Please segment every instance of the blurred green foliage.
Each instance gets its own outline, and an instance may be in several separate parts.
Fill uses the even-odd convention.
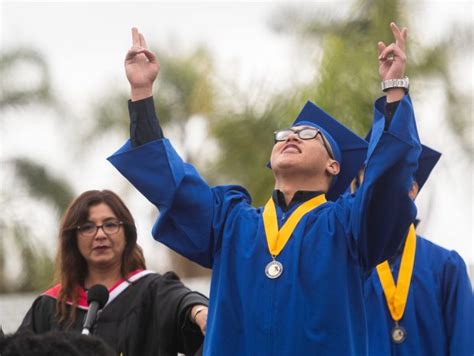
[[[20,220],[15,211],[17,198],[21,191],[26,191],[31,201],[40,202],[46,206],[52,207],[56,214],[56,221],[65,209],[73,196],[73,191],[66,179],[56,177],[46,165],[41,165],[30,157],[16,156],[3,161],[2,166],[3,170],[14,176],[14,185],[7,187],[3,181],[0,196],[3,212],[0,216],[0,279],[0,293],[11,292],[40,290],[45,288],[51,284],[53,273],[53,262],[51,254],[46,248],[42,246],[34,228],[28,225],[27,221]],[[35,105],[42,107],[54,107],[57,103],[51,89],[50,75],[48,66],[41,54],[31,49],[18,48],[3,53],[0,62],[1,91],[0,96],[0,114],[8,110],[13,110]],[[15,248],[18,252],[19,259],[14,262],[17,270],[21,272],[17,279],[8,278],[6,268],[8,260],[18,255],[10,252],[10,248]],[[27,81],[20,86],[17,81],[20,72],[26,70],[30,77],[37,78],[33,83]],[[2,117],[0,124],[6,125]]]
[[[377,42],[382,41],[388,44],[394,41],[389,25],[393,20],[401,26],[410,28],[410,19],[406,2],[389,0],[356,0],[347,15],[301,10],[297,7],[282,7],[271,22],[273,29],[280,33],[292,36],[301,49],[298,55],[310,57],[315,52],[308,49],[320,48],[312,60],[317,74],[307,84],[296,86],[268,100],[265,109],[257,111],[257,105],[242,104],[242,109],[231,112],[218,113],[218,119],[211,121],[214,135],[219,144],[220,154],[214,172],[223,176],[222,182],[232,178],[249,189],[256,205],[262,205],[268,198],[273,186],[273,178],[262,168],[269,157],[272,143],[271,134],[275,129],[290,125],[307,100],[312,101],[364,138],[370,127],[374,100],[381,95],[378,68]],[[471,29],[456,29],[457,36],[450,32],[440,42],[429,46],[416,41],[414,36],[409,33],[407,74],[413,79],[423,77],[430,80],[439,79],[443,82],[442,88],[449,104],[445,115],[467,153],[472,153],[472,126],[471,117],[472,99],[456,90],[453,83],[449,59],[460,47],[473,42],[465,41]],[[415,86],[412,90],[415,94],[423,89]]]

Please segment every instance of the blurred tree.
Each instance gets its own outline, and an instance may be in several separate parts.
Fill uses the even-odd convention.
[[[22,205],[40,202],[57,213],[57,218],[62,213],[73,196],[72,187],[63,179],[57,178],[44,166],[29,158],[17,156],[9,157],[2,157],[3,174],[2,187],[0,194],[2,209],[0,216],[0,234],[2,238],[0,242],[0,293],[22,291],[30,291],[43,289],[52,282],[53,272],[53,264],[52,257],[47,249],[41,245],[35,229],[29,225],[17,204],[18,200],[22,200]],[[41,54],[31,49],[20,48],[3,52],[0,62],[1,89],[0,94],[0,113],[4,114],[8,111],[17,110],[34,105],[53,107],[57,104],[51,89],[48,67]],[[9,259],[17,257],[10,249],[19,251],[19,261],[15,261],[16,267],[22,272],[18,279],[13,282],[7,278],[5,268]],[[3,114],[0,123],[4,127],[8,125],[7,120]],[[8,175],[14,176],[11,180],[14,184],[7,186]],[[27,199],[19,198],[24,190],[28,193]]]
[[[206,172],[206,159],[205,150],[209,149],[209,138],[205,136],[206,132],[196,133],[196,123],[205,121],[214,111],[215,90],[213,80],[213,63],[207,50],[203,47],[199,47],[187,55],[167,55],[165,51],[157,51],[161,68],[154,95],[158,117],[167,137],[171,137],[185,160],[200,167],[202,171]],[[102,98],[100,103],[96,105],[93,125],[87,136],[91,139],[98,139],[105,131],[125,137],[129,137],[129,118],[126,103],[129,98],[129,92],[110,92],[108,97]],[[171,256],[172,269],[182,277],[191,277],[208,275],[209,271],[200,267],[168,249]],[[192,145],[199,139],[199,145]]]
[[[55,100],[51,92],[51,86],[48,66],[41,54],[33,49],[27,48],[17,48],[6,51],[3,50],[0,61],[0,72],[2,79],[1,83],[0,110],[12,107],[29,105],[34,103],[47,104],[53,104]],[[25,76],[29,79],[24,80]]]
[[[315,76],[306,84],[293,87],[273,98],[264,98],[249,104],[244,102],[239,109],[231,111],[219,110],[212,123],[211,128],[219,145],[220,155],[213,171],[223,181],[232,178],[249,189],[257,205],[262,205],[268,198],[273,187],[273,179],[269,173],[261,169],[270,156],[272,130],[290,125],[307,100],[312,100],[326,111],[346,124],[364,137],[371,125],[373,100],[381,95],[378,75],[377,42],[391,43],[394,39],[388,24],[393,20],[409,28],[409,13],[403,0],[355,0],[349,12],[343,11],[336,14],[331,9],[331,15],[320,9],[312,11],[307,7],[286,7],[281,9],[271,21],[274,30],[281,33],[293,35],[299,44],[298,56],[313,58]],[[408,72],[412,80],[418,78],[440,79],[448,103],[446,116],[467,152],[472,152],[472,138],[469,134],[472,130],[470,98],[457,92],[453,84],[449,59],[455,51],[468,43],[472,51],[472,42],[463,40],[469,37],[470,29],[457,30],[438,43],[429,46],[416,41],[416,36],[410,33],[408,53],[409,60]],[[315,47],[320,49],[318,55],[313,55]],[[414,87],[415,92],[424,89]]]
[[[177,56],[167,55],[165,51],[155,51],[159,54],[160,70],[154,95],[157,113],[161,124],[167,131],[167,136],[172,133],[174,140],[178,140],[180,146],[185,151],[181,154],[194,163],[197,152],[192,151],[188,145],[188,138],[194,134],[190,130],[189,123],[198,116],[206,117],[213,113],[215,92],[213,82],[213,64],[209,54],[205,48],[199,47],[190,54],[185,56]],[[86,137],[94,139],[100,136],[106,131],[121,135],[123,137],[129,137],[129,118],[126,103],[130,96],[128,92],[111,91],[110,95],[102,99],[95,106],[94,123]]]
[[[289,126],[290,119],[295,115],[298,98],[293,94],[273,96],[267,103],[264,98],[253,101],[243,99],[238,108],[231,110],[221,109],[213,115],[210,125],[211,131],[219,146],[218,154],[215,161],[211,167],[211,172],[217,182],[224,184],[234,183],[243,185],[251,194],[255,205],[259,206],[265,203],[274,188],[274,179],[270,169],[265,168],[269,160],[273,143],[273,137],[272,132],[277,128]]]
[[[62,214],[74,197],[74,193],[70,185],[65,179],[57,177],[51,174],[47,168],[26,158],[15,157],[11,162],[15,169],[16,175],[21,178],[29,192],[30,196],[33,198],[42,200],[54,209],[58,214]]]
[[[273,23],[274,30],[294,34],[298,39],[312,43],[320,43],[322,47],[322,60],[318,70],[318,74],[310,84],[301,92],[304,97],[317,98],[319,104],[341,120],[350,125],[360,134],[365,134],[370,126],[373,98],[380,95],[379,78],[377,68],[377,42],[381,40],[387,44],[393,42],[393,36],[388,25],[392,20],[409,29],[408,52],[408,66],[407,71],[412,81],[434,83],[438,80],[447,103],[445,117],[453,130],[459,138],[462,145],[470,157],[474,149],[470,133],[472,129],[471,110],[472,98],[455,87],[453,76],[453,60],[457,55],[473,51],[472,27],[461,27],[457,25],[444,32],[441,39],[431,44],[419,40],[411,28],[410,3],[402,0],[355,0],[346,15],[331,16],[318,11],[317,18],[315,13],[283,10]],[[425,89],[423,85],[413,86],[411,91],[420,95]]]

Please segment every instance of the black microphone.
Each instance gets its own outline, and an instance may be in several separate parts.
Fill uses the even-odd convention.
[[[98,311],[104,307],[107,302],[109,298],[109,293],[107,288],[100,284],[98,284],[91,287],[88,291],[87,296],[87,300],[89,307],[88,311],[86,315],[83,327],[82,334],[89,335],[91,330],[92,326],[96,320]]]

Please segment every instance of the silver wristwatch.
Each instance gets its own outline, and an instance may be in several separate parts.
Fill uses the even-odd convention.
[[[405,92],[408,92],[409,88],[409,80],[408,76],[400,79],[393,79],[385,80],[381,82],[381,87],[384,92],[391,88],[401,88],[405,89]]]

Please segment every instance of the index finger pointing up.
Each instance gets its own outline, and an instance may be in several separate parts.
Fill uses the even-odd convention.
[[[394,36],[396,45],[403,50],[404,50],[405,38],[405,34],[402,33],[402,32],[394,22],[393,21],[390,25]],[[403,30],[406,32],[406,29]]]
[[[138,30],[136,27],[132,27],[132,45],[135,46],[140,46],[140,38]]]

